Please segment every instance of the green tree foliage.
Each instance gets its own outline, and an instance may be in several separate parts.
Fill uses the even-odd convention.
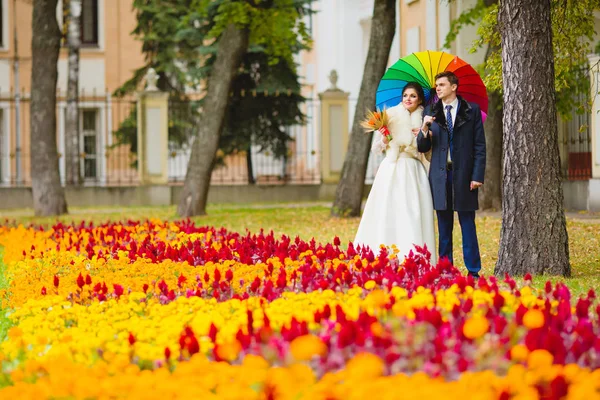
[[[287,155],[287,143],[290,139],[285,127],[305,123],[301,105],[305,100],[300,94],[299,80],[293,55],[311,46],[310,33],[303,18],[312,13],[310,0],[134,0],[133,7],[137,16],[137,25],[132,33],[142,41],[142,48],[147,63],[134,72],[132,77],[115,92],[116,96],[122,97],[139,89],[147,71],[151,66],[159,75],[159,89],[170,93],[169,142],[175,147],[189,143],[199,120],[205,86],[215,60],[218,40],[227,24],[232,22],[250,29],[250,45],[234,82],[224,127],[220,140],[221,155],[248,150],[252,142],[280,157]],[[132,152],[136,152],[136,113],[134,109],[116,133],[119,143],[130,143]],[[190,99],[191,92],[200,94]]]
[[[557,109],[561,116],[568,118],[574,105],[581,105],[578,99],[589,92],[589,80],[587,60],[587,54],[593,51],[592,43],[594,35],[594,10],[600,9],[600,0],[551,0],[551,8],[553,42],[555,65],[555,86],[557,97]],[[498,24],[498,1],[478,0],[474,6],[461,14],[451,25],[444,47],[449,48],[451,44],[464,26],[479,24],[478,32],[479,38],[473,42],[472,53],[488,45],[492,50],[488,54],[484,65],[479,67],[488,90],[502,92],[502,67],[500,43],[500,36]],[[531,55],[535,60],[536,54]]]

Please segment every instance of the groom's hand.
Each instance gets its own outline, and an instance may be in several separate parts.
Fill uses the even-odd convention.
[[[477,189],[483,185],[483,183],[475,181],[471,181],[470,186],[470,190],[472,191],[476,189]]]
[[[429,133],[429,126],[435,121],[435,117],[429,116],[425,116],[423,120],[423,123],[421,129],[421,130],[426,138],[427,137]]]

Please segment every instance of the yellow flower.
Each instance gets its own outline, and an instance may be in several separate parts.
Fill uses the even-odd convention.
[[[322,356],[326,353],[327,349],[326,345],[319,337],[312,335],[303,335],[293,340],[290,345],[290,350],[294,358],[299,361],[306,361],[310,360],[314,356]]]
[[[543,312],[538,309],[529,309],[523,317],[523,325],[529,329],[534,329],[543,327],[545,322],[545,318]]]
[[[364,288],[368,290],[369,290],[373,289],[376,285],[376,282],[373,280],[369,280],[364,284]]]
[[[472,339],[476,339],[482,336],[489,331],[489,322],[485,317],[481,316],[475,316],[468,319],[463,327],[463,333],[467,338]]]
[[[382,290],[377,289],[369,293],[365,299],[365,305],[368,307],[380,308],[384,306],[388,301],[388,297],[386,293]]]

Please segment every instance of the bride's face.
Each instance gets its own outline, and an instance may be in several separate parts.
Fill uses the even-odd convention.
[[[402,101],[405,107],[409,112],[413,112],[420,105],[420,101],[417,93],[414,89],[410,88],[409,88],[404,91]]]

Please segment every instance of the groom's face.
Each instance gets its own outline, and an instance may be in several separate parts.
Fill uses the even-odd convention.
[[[457,86],[456,84],[452,85],[449,81],[447,77],[443,77],[436,80],[436,93],[439,99],[443,100],[452,98],[453,99],[456,94]]]

